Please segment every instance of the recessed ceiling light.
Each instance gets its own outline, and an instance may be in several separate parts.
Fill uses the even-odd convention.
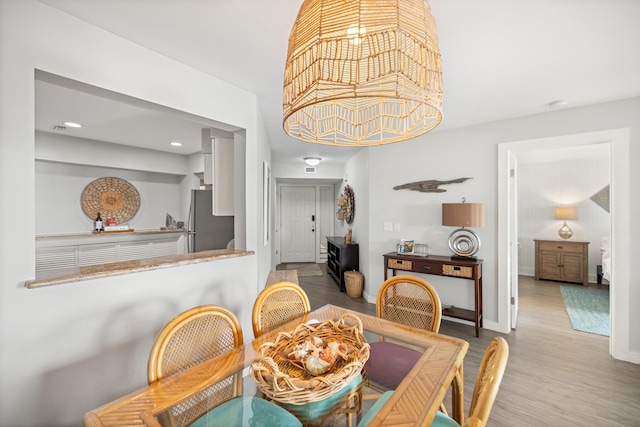
[[[312,166],[318,165],[321,162],[322,158],[320,157],[304,157],[303,159],[307,165]]]
[[[68,127],[77,128],[81,128],[82,126],[81,124],[74,122],[68,121],[64,121],[63,124]]]
[[[180,147],[183,145],[181,142],[175,141],[174,141],[170,142],[170,144],[171,146]]]

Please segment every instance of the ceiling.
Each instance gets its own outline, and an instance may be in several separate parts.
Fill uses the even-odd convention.
[[[434,135],[442,130],[548,112],[553,101],[565,100],[568,108],[632,97],[640,95],[640,0],[428,0],[437,24],[443,65],[444,93],[444,118]],[[271,145],[273,162],[301,162],[302,156],[319,155],[329,163],[344,163],[357,149],[330,147],[300,142],[287,136],[282,129],[282,84],[289,32],[303,0],[39,0],[44,3],[187,65],[257,94]],[[48,131],[63,120],[82,121],[84,126],[81,130],[65,129],[64,134],[186,154],[200,150],[200,127],[220,125],[203,118],[182,115],[150,105],[100,93],[90,94],[83,88],[71,89],[45,79],[37,83],[37,129]],[[167,144],[179,138],[185,145],[177,150]]]

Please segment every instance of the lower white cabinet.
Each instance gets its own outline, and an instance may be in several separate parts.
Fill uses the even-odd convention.
[[[185,234],[184,230],[169,231],[163,230],[149,231],[112,234],[78,234],[72,235],[38,236],[36,240],[36,272],[103,264],[115,262],[137,260],[164,256],[184,254],[186,245],[184,238]]]

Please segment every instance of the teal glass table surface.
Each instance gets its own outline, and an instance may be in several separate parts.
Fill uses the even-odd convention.
[[[448,390],[452,390],[451,416],[463,425],[463,361],[468,348],[466,341],[409,327],[362,313],[327,304],[312,312],[227,353],[151,385],[86,414],[84,418],[85,427],[135,425],[161,427],[168,426],[176,427],[192,425],[198,427],[221,425],[226,427],[239,426],[285,426],[290,425],[329,426],[356,425],[376,400],[368,398],[381,393],[366,377],[366,369],[342,388],[321,401],[302,405],[268,400],[249,374],[250,366],[258,355],[257,350],[264,343],[273,342],[279,332],[291,332],[298,324],[312,320],[322,322],[329,320],[336,321],[348,313],[357,316],[362,322],[364,336],[369,343],[381,340],[391,341],[423,350],[422,355],[412,369],[388,398],[369,422],[369,426],[412,425],[430,425]]]

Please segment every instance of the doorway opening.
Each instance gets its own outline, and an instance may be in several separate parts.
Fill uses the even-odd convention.
[[[499,173],[498,186],[498,245],[499,297],[498,318],[500,326],[505,333],[515,327],[517,318],[518,248],[516,173],[519,155],[539,150],[585,146],[609,142],[610,146],[609,166],[611,171],[611,251],[612,255],[611,280],[615,285],[611,286],[611,322],[610,353],[617,358],[624,358],[624,353],[628,347],[628,333],[629,311],[624,299],[629,292],[628,269],[623,266],[628,262],[628,256],[624,250],[624,229],[628,230],[628,202],[629,180],[629,169],[624,159],[628,158],[629,144],[629,133],[627,129],[564,136],[500,144],[498,148]]]
[[[318,182],[306,180],[297,181],[278,184],[277,188],[276,237],[276,264],[287,263],[321,263],[326,261],[327,255],[327,246],[326,237],[334,234],[334,216],[335,182]]]

